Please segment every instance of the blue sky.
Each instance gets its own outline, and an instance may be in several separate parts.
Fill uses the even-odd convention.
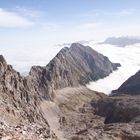
[[[16,70],[24,72],[29,70],[32,65],[46,65],[56,54],[60,50],[62,46],[57,46],[56,44],[66,43],[84,40],[102,40],[108,37],[113,36],[140,36],[140,0],[0,0],[0,54],[3,54],[6,59],[9,63],[13,65]]]
[[[51,44],[55,44],[65,42],[71,42],[79,40],[98,39],[102,39],[111,36],[131,35],[140,36],[140,0],[79,0],[20,0],[0,0],[0,46],[6,46],[4,47],[13,46],[21,46],[28,47],[37,46],[43,46]]]

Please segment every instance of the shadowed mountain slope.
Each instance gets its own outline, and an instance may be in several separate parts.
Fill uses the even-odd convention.
[[[132,76],[121,85],[118,89],[113,91],[113,95],[125,94],[132,95],[140,95],[140,71],[139,71],[134,75]]]

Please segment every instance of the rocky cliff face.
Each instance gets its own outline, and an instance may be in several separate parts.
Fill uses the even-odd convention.
[[[75,87],[86,84],[90,81],[99,79],[109,75],[112,71],[117,69],[117,67],[121,65],[119,64],[115,64],[109,61],[107,57],[100,54],[89,47],[88,46],[84,46],[78,43],[73,43],[70,48],[63,48],[50,62],[47,66],[43,67],[36,66],[32,67],[32,68],[30,72],[30,76],[34,82],[37,86],[39,91],[41,91],[43,97],[47,98],[49,97],[53,97],[53,94],[54,90],[61,89],[67,87]],[[46,92],[50,93],[48,96]]]
[[[113,91],[112,94],[115,95],[125,94],[132,95],[140,95],[140,71],[139,71],[134,75],[132,76],[121,85],[118,89]]]
[[[6,106],[7,106],[6,108],[7,112],[11,112],[14,114],[12,115],[17,115],[17,117],[24,117],[26,121],[34,122],[35,120],[33,119],[37,118],[36,119],[40,116],[38,111],[38,116],[36,116],[37,114],[37,107],[35,110],[34,107],[38,104],[39,104],[40,99],[39,97],[30,83],[29,80],[26,79],[20,76],[20,74],[13,69],[11,65],[8,65],[3,57],[4,56],[0,56],[0,95],[1,101],[4,100],[4,102],[2,102],[3,106],[2,109]],[[21,110],[19,112],[15,112],[14,110],[18,110],[17,109]],[[6,117],[5,115],[4,117]]]
[[[46,119],[44,119],[44,118],[39,106],[40,106],[41,98],[33,85],[30,80],[25,78],[21,77],[19,73],[14,70],[10,64],[9,66],[2,55],[0,55],[0,129],[0,138],[4,138],[4,134],[6,136],[5,139],[8,137],[14,138],[11,135],[15,135],[15,139],[17,138],[18,140],[23,138],[21,137],[26,136],[27,140],[30,137],[31,140],[35,136],[37,140],[38,139],[40,138],[37,136],[44,137],[51,137],[51,132],[48,124]],[[37,135],[37,132],[42,130],[43,128],[43,133],[38,133]],[[23,132],[23,136],[19,134]]]

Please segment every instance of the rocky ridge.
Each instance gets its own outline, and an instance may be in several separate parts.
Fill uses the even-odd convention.
[[[114,70],[117,70],[117,67],[121,65],[117,63],[112,63],[107,57],[95,51],[91,48],[88,46],[84,46],[78,43],[73,43],[70,48],[64,48],[52,59],[48,65],[44,67],[36,66],[32,67],[29,76],[32,80],[36,86],[37,85],[39,92],[41,92],[42,96],[47,99],[49,98],[53,98],[55,90],[64,88],[69,87],[76,87],[81,85],[85,85],[90,81],[94,81],[107,76]],[[46,94],[46,92],[48,93],[50,94]]]
[[[11,65],[8,65],[3,56],[1,54],[0,57],[0,119],[2,123],[2,124],[1,128],[5,128],[6,129],[1,129],[0,134],[2,138],[4,134],[4,132],[10,134],[11,131],[11,137],[12,135],[11,128],[15,127],[13,126],[18,126],[18,127],[23,126],[28,127],[30,123],[30,127],[34,126],[35,125],[39,126],[40,127],[36,129],[41,129],[45,128],[45,129],[48,133],[47,135],[45,134],[48,138],[51,137],[51,133],[53,134],[50,129],[46,119],[44,118],[42,113],[40,109],[41,97],[40,97],[38,92],[32,84],[30,80],[23,77],[17,72],[13,69]],[[22,129],[22,127],[21,127],[21,131]]]

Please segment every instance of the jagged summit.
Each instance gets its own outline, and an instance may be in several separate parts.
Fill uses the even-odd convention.
[[[31,69],[30,76],[33,80],[36,85],[40,85],[38,90],[43,92],[44,97],[46,97],[46,90],[48,92],[47,93],[51,93],[55,90],[60,89],[67,87],[75,87],[86,84],[90,81],[99,79],[109,75],[112,71],[117,69],[118,65],[113,63],[105,56],[95,51],[91,48],[88,46],[84,46],[78,43],[73,43],[70,48],[64,47],[66,48],[61,49],[59,53],[53,58],[47,66],[43,67],[34,67]]]
[[[62,54],[65,54],[68,50],[69,52],[69,48],[67,47],[62,48],[57,54],[56,57],[57,57]]]
[[[77,43],[72,43],[70,47],[70,49],[75,48],[82,48],[80,49],[84,48],[88,47],[81,44],[76,42]]]

